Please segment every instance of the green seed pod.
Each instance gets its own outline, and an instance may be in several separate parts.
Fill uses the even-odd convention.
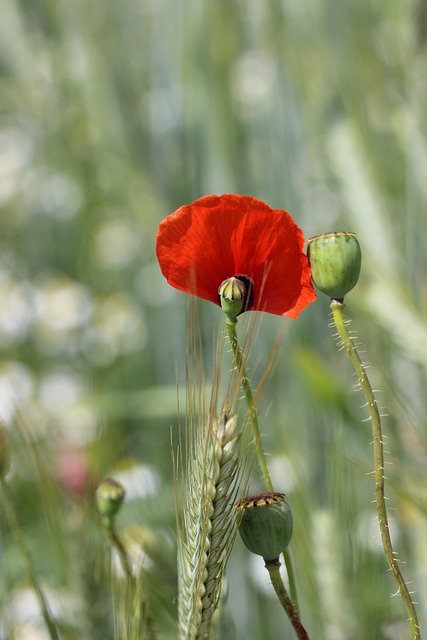
[[[312,272],[312,280],[317,288],[334,300],[342,301],[344,297],[356,284],[359,277],[361,265],[361,249],[355,233],[349,232],[331,232],[310,238],[308,245],[308,256]]]
[[[292,537],[293,527],[293,520],[291,510],[284,493],[273,492],[258,494],[246,497],[238,501],[235,505],[240,517],[239,532],[246,547],[253,553],[262,556],[267,564],[278,560],[280,555],[289,544]]]
[[[111,478],[105,478],[98,486],[96,492],[96,501],[98,510],[101,516],[109,520],[111,520],[116,514],[120,508],[125,496],[125,491],[121,484]]]
[[[221,306],[225,314],[232,319],[237,317],[237,316],[242,310],[244,304],[246,293],[246,288],[244,283],[236,277],[231,277],[221,283],[218,292]]]

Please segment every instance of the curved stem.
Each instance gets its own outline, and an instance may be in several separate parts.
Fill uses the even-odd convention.
[[[59,634],[55,625],[45,596],[41,588],[38,580],[36,571],[31,553],[21,529],[10,491],[8,485],[2,477],[1,484],[7,519],[12,532],[14,535],[25,559],[27,567],[28,576],[39,603],[43,618],[49,633],[51,640],[59,640]]]
[[[299,640],[309,640],[309,637],[301,622],[296,609],[284,586],[280,573],[280,562],[278,561],[266,562],[265,565],[270,575],[271,582],[282,606],[286,612],[289,619],[296,633]]]
[[[112,545],[116,550],[118,554],[122,568],[124,572],[129,585],[134,585],[134,577],[133,575],[129,557],[125,549],[121,540],[117,534],[113,524],[113,520],[107,518],[105,524],[108,535]]]
[[[350,338],[344,318],[344,303],[332,299],[331,308],[334,322],[340,338],[351,361],[368,405],[372,426],[375,472],[374,470],[376,505],[383,547],[388,564],[397,584],[407,612],[411,628],[412,640],[421,640],[421,635],[416,610],[407,586],[400,570],[397,559],[393,550],[389,529],[385,497],[384,460],[381,420],[375,397],[364,366],[354,345]]]
[[[240,378],[242,388],[249,411],[256,453],[266,489],[269,493],[274,491],[268,468],[264,451],[262,445],[257,412],[253,400],[253,396],[242,354],[239,345],[236,328],[237,319],[233,319],[226,316],[226,323],[229,339],[231,344],[236,365]],[[289,581],[291,595],[296,614],[298,618],[298,602],[295,577],[289,552],[286,548],[284,551],[284,559]]]
[[[255,450],[265,486],[268,492],[273,492],[273,487],[261,441],[257,412],[253,402],[253,396],[239,344],[236,329],[237,320],[233,321],[226,316],[226,323],[229,339],[231,344],[236,365],[240,378],[241,384],[248,408],[253,432]]]

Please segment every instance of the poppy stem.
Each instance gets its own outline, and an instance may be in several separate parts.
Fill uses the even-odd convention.
[[[403,600],[406,609],[410,624],[412,640],[421,640],[421,635],[416,610],[407,585],[398,566],[398,560],[393,548],[389,530],[387,510],[385,500],[384,456],[382,432],[380,415],[372,387],[368,378],[365,367],[362,362],[356,348],[349,335],[344,315],[345,306],[342,301],[332,300],[331,305],[332,315],[338,334],[351,361],[367,403],[369,410],[372,427],[375,470],[374,469],[376,505],[383,547],[389,567],[398,586],[398,590]]]
[[[145,634],[143,637],[149,640],[155,640],[156,636],[154,630],[152,621],[145,598],[144,599],[140,583],[141,577],[137,578],[132,571],[131,559],[128,554],[123,543],[116,530],[113,518],[104,518],[104,525],[112,547],[117,552],[120,562],[122,570],[126,577],[126,584],[130,594],[134,594],[133,605],[134,609],[139,600],[140,614],[144,624]]]
[[[133,575],[132,570],[130,559],[120,538],[118,535],[114,526],[113,519],[105,519],[105,525],[106,531],[112,546],[116,551],[118,555],[122,569],[130,586],[133,586],[135,580]]]
[[[229,339],[231,344],[236,365],[240,378],[242,388],[248,408],[253,432],[255,450],[263,479],[267,492],[272,492],[274,491],[268,468],[264,451],[262,445],[257,412],[254,405],[252,392],[249,381],[247,376],[246,369],[241,351],[239,345],[236,328],[237,319],[226,316],[226,323]]]
[[[241,384],[249,411],[254,440],[255,450],[267,492],[273,492],[274,490],[268,468],[264,451],[262,447],[261,436],[256,408],[254,405],[253,396],[242,354],[239,345],[236,328],[237,318],[226,315],[225,317],[229,340],[230,340],[237,369],[239,373]],[[285,548],[284,553],[285,566],[287,571],[292,602],[297,616],[298,616],[298,602],[296,585],[294,572],[289,551]]]
[[[269,573],[272,585],[280,602],[286,613],[294,629],[299,640],[310,640],[307,632],[302,624],[297,611],[292,601],[287,592],[280,574],[280,562],[278,561],[266,562],[265,566]]]

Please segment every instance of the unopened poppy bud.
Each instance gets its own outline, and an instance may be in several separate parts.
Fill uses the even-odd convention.
[[[244,283],[236,277],[230,277],[222,282],[218,290],[221,306],[226,315],[231,319],[236,318],[238,314],[242,311],[245,300],[246,292],[246,288]]]
[[[312,272],[312,279],[315,286],[333,300],[342,301],[347,293],[356,285],[359,277],[361,265],[361,249],[355,233],[349,232],[331,232],[310,238],[308,246],[308,256]]]
[[[4,478],[9,470],[10,464],[10,450],[7,433],[6,427],[0,422],[0,478]]]
[[[239,532],[246,547],[253,553],[262,556],[267,564],[278,560],[280,555],[289,544],[293,534],[293,522],[291,510],[284,493],[272,492],[258,494],[246,497],[238,501],[235,505],[240,517]]]
[[[114,517],[119,510],[125,496],[125,491],[121,484],[112,478],[105,478],[98,486],[96,492],[96,500],[98,511],[103,518],[110,520]]]

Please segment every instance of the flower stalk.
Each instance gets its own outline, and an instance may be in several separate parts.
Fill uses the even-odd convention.
[[[115,524],[115,518],[121,507],[125,497],[125,491],[121,484],[112,478],[106,477],[98,486],[96,490],[96,501],[97,507],[107,534],[112,546],[116,551],[119,557],[122,568],[129,585],[133,586],[134,578],[129,557],[121,540],[116,531]]]
[[[267,492],[274,492],[274,490],[265,455],[262,445],[257,411],[254,404],[252,391],[247,374],[242,353],[240,349],[236,328],[237,318],[225,315],[227,331],[241,383],[242,388],[248,408],[250,420],[252,427],[255,451],[265,486]],[[288,549],[284,549],[283,554],[289,582],[289,587],[291,596],[290,601],[293,608],[293,614],[298,618],[299,614],[298,599],[295,577],[290,553]],[[287,592],[283,584],[282,584],[282,591]]]
[[[376,400],[364,366],[357,351],[349,335],[344,316],[345,305],[342,301],[332,300],[331,307],[333,319],[339,336],[350,359],[357,376],[369,409],[373,435],[375,491],[376,503],[382,543],[387,561],[405,606],[410,624],[412,640],[421,640],[420,629],[415,606],[406,583],[400,570],[390,536],[385,498],[384,458],[381,419]]]
[[[270,493],[274,491],[266,460],[265,454],[262,445],[259,425],[257,412],[253,400],[253,396],[246,370],[242,353],[240,349],[236,329],[237,319],[226,315],[226,324],[229,340],[231,345],[236,366],[239,375],[242,388],[248,408],[250,420],[252,427],[255,450],[266,490]]]
[[[265,566],[269,573],[270,579],[277,596],[293,627],[299,640],[309,640],[308,634],[301,622],[298,612],[286,590],[280,573],[280,562],[277,560],[270,562],[266,562]]]
[[[122,569],[130,586],[134,586],[135,579],[132,571],[130,559],[120,538],[115,529],[114,522],[113,520],[105,520],[104,523],[105,529],[113,549],[114,548],[118,555]]]
[[[112,478],[105,478],[98,486],[96,492],[96,502],[98,511],[102,518],[102,522],[112,547],[117,553],[122,569],[126,579],[126,586],[128,593],[134,595],[133,607],[132,614],[126,616],[126,623],[130,625],[134,618],[141,620],[144,628],[144,636],[151,640],[155,640],[155,635],[151,618],[149,613],[147,604],[144,598],[141,586],[141,582],[133,573],[131,560],[120,537],[117,532],[115,525],[115,518],[121,507],[125,497],[125,491],[121,484]],[[133,616],[136,602],[138,602],[136,609],[137,615]]]

